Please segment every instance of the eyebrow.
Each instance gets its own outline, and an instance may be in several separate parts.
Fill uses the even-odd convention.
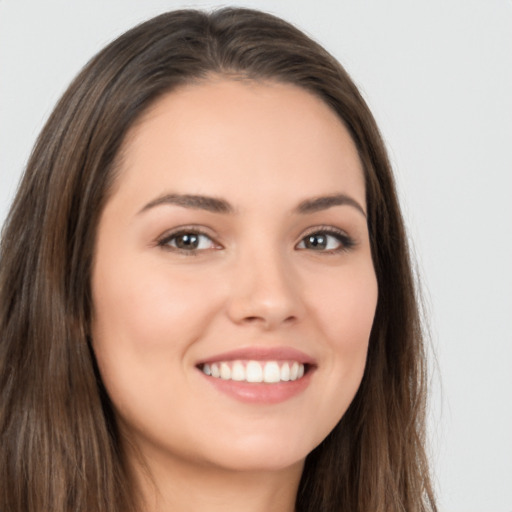
[[[234,208],[224,199],[198,195],[166,194],[153,200],[144,206],[138,213],[141,213],[160,205],[177,205],[185,208],[205,210],[209,212],[227,214],[234,213]]]
[[[366,213],[362,206],[353,198],[344,194],[335,194],[327,196],[322,196],[302,201],[295,210],[301,214],[309,214],[328,209],[335,206],[342,206],[346,205],[356,208],[366,219]]]
[[[203,210],[215,213],[228,214],[233,214],[235,211],[234,207],[224,199],[200,195],[178,194],[165,194],[151,201],[140,210],[139,214],[158,206],[165,205],[174,205],[186,208]],[[356,208],[366,219],[366,214],[362,206],[354,199],[344,194],[334,194],[327,196],[321,196],[305,200],[300,203],[294,211],[299,214],[309,214],[328,209],[335,206],[342,206],[346,205]]]

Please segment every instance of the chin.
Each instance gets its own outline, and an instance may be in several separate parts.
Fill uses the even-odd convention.
[[[293,467],[302,467],[306,456],[323,440],[305,442],[304,435],[294,438],[284,432],[284,435],[274,436],[258,434],[240,437],[233,436],[224,443],[217,443],[214,452],[210,451],[208,459],[212,463],[227,470],[260,472],[269,471],[279,471]]]
[[[212,464],[227,471],[255,473],[277,472],[294,468],[301,468],[302,470],[307,453],[296,454],[288,453],[277,453],[279,452],[269,453],[261,451],[258,453],[252,451],[242,453],[232,454],[218,458]]]

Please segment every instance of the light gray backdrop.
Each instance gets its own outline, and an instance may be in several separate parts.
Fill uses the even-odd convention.
[[[433,0],[426,2],[407,0],[319,0],[242,1],[237,4],[265,9],[292,21],[328,48],[345,66],[361,88],[383,131],[396,171],[399,187],[425,290],[439,370],[435,375],[429,426],[432,443],[432,453],[442,512],[512,512],[512,121],[512,0]],[[188,6],[210,8],[224,3],[151,0],[0,0],[0,221],[3,221],[34,140],[59,96],[83,64],[103,46],[132,25],[168,9]]]

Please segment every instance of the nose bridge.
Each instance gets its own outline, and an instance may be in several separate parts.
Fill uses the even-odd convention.
[[[236,260],[231,289],[229,313],[234,322],[258,323],[267,328],[275,327],[285,322],[291,322],[298,319],[300,315],[300,298],[295,288],[296,282],[293,275],[293,268],[284,249],[277,244],[272,244],[267,240],[263,243],[252,243],[240,249]]]

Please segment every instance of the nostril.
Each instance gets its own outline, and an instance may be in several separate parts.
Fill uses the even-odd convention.
[[[302,305],[299,295],[294,293],[271,294],[269,290],[262,285],[260,290],[237,290],[230,298],[227,310],[228,315],[232,321],[238,324],[253,325],[261,325],[262,328],[269,329],[284,325],[288,326],[295,322],[301,317]]]
[[[265,314],[260,316],[256,315],[247,316],[242,319],[242,322],[249,324],[256,324],[261,325],[266,328],[271,328],[280,324],[283,325],[289,325],[294,323],[297,319],[297,317],[292,315],[286,317],[281,320],[280,315]]]

